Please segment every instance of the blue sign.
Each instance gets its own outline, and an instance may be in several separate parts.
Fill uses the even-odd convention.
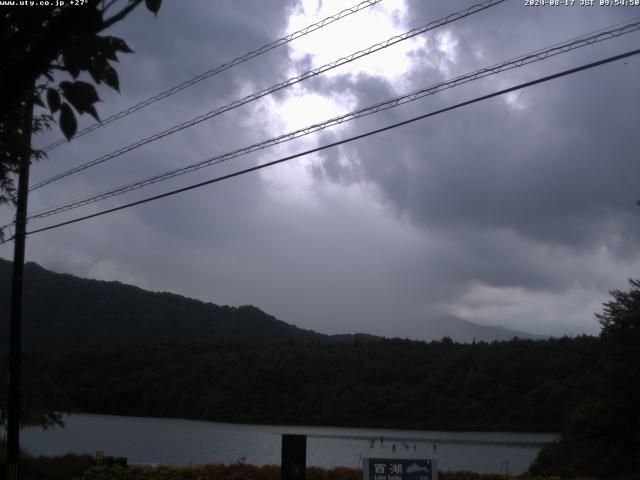
[[[435,461],[431,459],[413,459],[397,458],[393,459],[383,458],[363,458],[363,480],[437,480],[437,473]]]

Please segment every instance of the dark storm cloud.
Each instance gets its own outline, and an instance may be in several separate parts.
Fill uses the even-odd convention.
[[[157,19],[142,7],[108,33],[124,38],[136,52],[130,55],[121,55],[119,67],[121,94],[100,88],[101,103],[98,108],[102,118],[274,40],[284,33],[292,2],[277,3],[220,1],[216,2],[164,2]],[[192,194],[193,204],[166,201],[161,206],[120,213],[121,221],[106,219],[77,226],[75,232],[53,234],[62,251],[56,252],[47,241],[46,255],[36,245],[31,251],[37,260],[62,265],[65,255],[75,274],[85,274],[96,264],[116,258],[122,277],[147,278],[146,285],[154,285],[153,278],[162,276],[163,266],[156,261],[165,252],[178,253],[181,239],[188,238],[197,243],[208,237],[217,245],[233,229],[214,227],[207,219],[216,218],[215,225],[228,225],[237,218],[237,211],[252,211],[263,190],[259,177],[254,176],[243,182],[245,189],[229,188],[211,204],[206,193]],[[32,183],[107,153],[223,105],[285,77],[288,60],[287,51],[281,48],[214,77],[93,133],[80,138],[51,152],[48,159],[39,163],[32,171]],[[30,200],[31,210],[81,197],[219,154],[265,137],[265,132],[254,124],[251,130],[245,129],[250,108],[242,107],[225,115],[153,143],[33,193]],[[203,179],[194,174],[125,197],[127,201]],[[123,203],[122,197],[52,218],[58,221]],[[124,271],[131,271],[137,257],[149,258],[139,275],[127,275]],[[36,139],[36,145],[44,145],[60,137],[55,126],[53,131]],[[130,237],[145,237],[147,231],[154,241],[129,242]],[[31,223],[36,227],[52,223],[51,219]],[[200,217],[204,222],[188,221]],[[94,241],[86,241],[86,234]]]
[[[157,19],[141,8],[110,33],[127,39],[137,53],[122,56],[119,70],[122,95],[103,89],[100,93],[105,102],[98,106],[103,117],[230,60],[271,41],[285,30],[287,13],[292,6],[286,2],[267,8],[263,2],[243,2],[242,6],[229,2],[199,4],[179,2],[166,2]],[[281,76],[286,63],[286,52],[281,49],[216,76],[104,128],[51,152],[49,159],[39,164],[32,177],[36,181],[70,167],[93,159],[212,110],[242,96],[264,81]],[[247,106],[213,119],[135,150],[66,180],[74,186],[70,190],[43,189],[42,194],[49,203],[79,196],[86,192],[95,192],[97,188],[106,189],[173,168],[202,160],[238,147],[265,135],[258,130],[249,131],[242,126],[249,110]],[[37,140],[39,144],[44,144],[60,135],[55,128],[53,134]]]
[[[558,249],[570,258],[584,258],[602,248],[615,259],[637,260],[640,233],[636,200],[640,170],[637,154],[640,141],[635,132],[640,93],[635,86],[640,70],[640,61],[631,59],[520,92],[511,103],[497,98],[346,146],[346,156],[360,159],[355,177],[352,166],[340,161],[340,151],[326,153],[322,166],[314,169],[333,181],[370,183],[377,188],[382,200],[398,215],[405,215],[426,232],[448,238],[450,252],[430,258],[431,265],[445,282],[449,278],[459,293],[473,280],[497,287],[520,286],[536,290],[558,291],[582,283],[591,286],[592,279],[563,274],[564,264],[548,262],[534,249]],[[454,61],[449,59],[446,67],[461,74],[631,17],[632,11],[580,8],[550,11],[528,9],[514,2],[468,20],[457,23],[448,30],[456,44]],[[577,52],[564,60],[554,59],[550,66],[537,65],[464,89],[448,91],[440,97],[370,123],[378,127],[500,88],[628,49],[629,39]],[[439,38],[434,34],[416,61],[412,78],[415,89],[436,82],[442,75],[442,51],[433,56]],[[353,91],[363,105],[392,96],[387,92],[375,89],[368,78],[353,78]],[[431,2],[409,2],[414,25],[442,14],[443,5]]]
[[[509,98],[494,99],[252,175],[29,238],[28,256],[48,268],[96,278],[122,280],[155,290],[166,290],[222,304],[254,304],[286,321],[327,333],[362,331],[379,334],[429,338],[428,317],[445,313],[468,314],[468,319],[546,333],[593,331],[593,313],[610,288],[621,287],[638,265],[639,228],[636,201],[640,196],[637,123],[639,59],[633,59],[529,89]],[[411,53],[411,69],[403,76],[378,77],[372,74],[319,76],[304,82],[299,94],[285,91],[146,146],[30,195],[33,209],[76,198],[219,154],[285,132],[285,122],[279,119],[278,108],[298,94],[352,95],[354,110],[623,20],[634,12],[616,8],[527,8],[514,0],[426,35],[426,48]],[[121,56],[121,95],[101,89],[100,113],[104,117],[283,35],[295,2],[166,1],[156,19],[142,8],[111,32],[126,39],[137,53]],[[233,69],[56,150],[32,170],[34,182],[206,112],[315,66],[310,54],[294,62],[285,47]],[[195,173],[52,219],[62,220],[185,185],[394,122],[629,48],[640,36],[634,35],[455,89],[424,100],[327,130],[316,136]],[[457,0],[446,2],[410,1],[405,30],[444,16],[473,2]],[[55,132],[37,141],[42,145],[59,137]],[[299,177],[306,164],[308,177]]]

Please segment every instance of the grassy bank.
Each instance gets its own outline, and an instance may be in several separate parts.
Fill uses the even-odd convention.
[[[126,468],[118,467],[95,467],[85,472],[78,480],[225,480],[280,480],[280,467],[273,465],[259,467],[251,465],[230,465],[213,464],[207,465],[184,467],[162,467],[158,468],[146,467],[130,467]],[[306,475],[306,480],[362,480],[362,470],[343,467],[328,469],[316,467],[308,467]],[[536,480],[561,480],[560,477],[516,477],[493,474],[481,474],[466,472],[442,472],[438,474],[440,480],[505,480],[509,479]],[[573,480],[591,480],[585,478]]]
[[[156,468],[148,466],[131,466],[127,467],[96,465],[95,459],[88,455],[69,454],[55,457],[33,456],[22,453],[22,480],[280,480],[280,467],[275,465],[259,466],[244,464],[213,464],[184,467],[165,466]],[[329,469],[314,467],[307,467],[306,480],[362,480],[362,470],[344,467]],[[510,479],[533,480],[561,480],[560,477],[515,477],[493,474],[480,474],[468,472],[441,472],[438,480],[505,480]],[[5,445],[0,439],[0,480],[5,480],[6,465],[4,456],[5,452]],[[585,478],[577,479],[570,480],[591,480]]]
[[[82,477],[85,473],[97,466],[94,458],[88,455],[79,455],[71,454],[53,457],[46,457],[42,456],[36,457],[23,453],[21,456],[21,479],[26,480],[71,480]],[[0,444],[0,480],[5,480],[6,470],[5,446]]]
[[[59,457],[27,457],[22,471],[24,480],[280,480],[280,467],[275,465],[262,466],[246,465],[229,465],[215,464],[184,467],[161,467],[133,466],[125,467],[96,465],[90,456],[66,455]],[[343,467],[328,469],[316,467],[308,467],[306,475],[306,480],[362,480],[362,470]],[[482,474],[467,472],[440,472],[438,480],[570,480],[557,477],[516,477],[494,474]],[[4,479],[5,466],[1,465],[0,479]],[[585,478],[577,478],[572,480],[592,480]]]

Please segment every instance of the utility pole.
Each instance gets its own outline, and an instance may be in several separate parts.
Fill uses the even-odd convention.
[[[27,215],[27,206],[29,179],[34,89],[29,89],[24,103],[21,117],[17,123],[22,132],[23,142],[21,146],[15,224],[14,251],[12,282],[9,357],[8,398],[7,413],[7,453],[6,457],[7,465],[7,480],[18,480],[19,476],[20,397],[21,389],[22,308],[23,292],[23,274],[24,268]]]

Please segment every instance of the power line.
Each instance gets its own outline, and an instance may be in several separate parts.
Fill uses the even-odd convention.
[[[620,60],[640,53],[640,48],[625,53],[609,57],[604,59],[530,81],[463,102],[384,127],[295,154],[273,161],[221,176],[202,182],[174,190],[99,212],[27,232],[28,235],[50,230],[107,214],[167,197],[215,183],[291,160],[296,158],[361,139],[443,113],[505,94],[579,72],[585,70]],[[0,243],[6,243],[14,238],[10,238]]]
[[[555,44],[550,47],[525,54],[495,65],[488,67],[400,96],[339,116],[260,142],[195,163],[105,191],[34,212],[27,219],[43,218],[56,214],[110,198],[213,165],[217,164],[316,132],[323,129],[393,108],[487,76],[520,67],[583,47],[640,30],[640,19],[608,30],[599,30],[594,34],[588,34],[571,41]]]
[[[170,96],[222,72],[286,44],[346,17],[381,2],[383,0],[367,0],[348,8],[277,40],[229,61],[157,94],[126,109],[116,113],[101,121],[93,124],[81,130],[75,134],[74,138],[80,137],[113,122],[145,108],[154,103]],[[57,141],[46,146],[41,150],[48,152],[67,142],[63,137]]]
[[[243,98],[158,133],[66,171],[48,178],[32,186],[30,192],[68,176],[79,172],[117,157],[142,146],[170,135],[253,101],[343,65],[413,37],[484,10],[501,3],[507,0],[487,0],[481,3],[476,4],[447,16],[388,39],[324,65],[274,85],[266,89],[251,94]]]

